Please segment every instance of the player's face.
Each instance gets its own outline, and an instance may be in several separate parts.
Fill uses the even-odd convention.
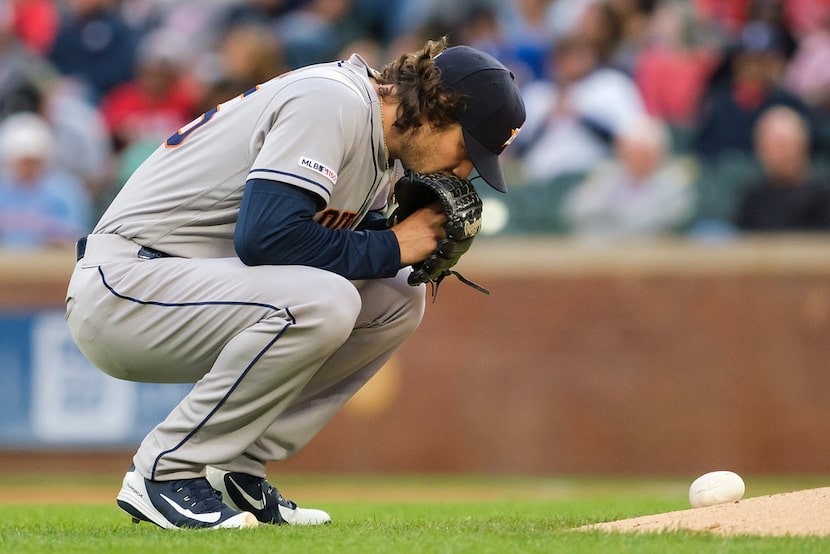
[[[421,173],[442,172],[452,173],[461,177],[466,177],[473,171],[473,166],[468,156],[460,124],[454,124],[440,129],[424,125],[413,131],[404,134],[401,138],[401,145],[399,158],[404,167]]]

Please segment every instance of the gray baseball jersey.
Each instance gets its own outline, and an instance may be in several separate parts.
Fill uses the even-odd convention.
[[[326,207],[315,218],[328,228],[354,228],[368,211],[386,205],[391,175],[385,171],[387,159],[377,96],[366,76],[372,71],[359,56],[353,55],[349,60],[315,66],[291,72],[267,82],[211,110],[170,137],[133,174],[95,228],[94,233],[115,233],[172,255],[203,258],[233,256],[233,231],[246,180],[253,178],[279,181],[312,191],[324,200]]]

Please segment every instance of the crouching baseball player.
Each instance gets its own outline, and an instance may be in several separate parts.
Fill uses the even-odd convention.
[[[165,528],[239,528],[261,523],[312,525],[331,521],[324,511],[297,507],[266,480],[266,463],[287,458],[304,446],[419,326],[424,308],[424,282],[440,280],[452,262],[413,281],[408,266],[469,248],[469,241],[448,249],[447,214],[436,201],[402,219],[387,220],[385,212],[393,186],[404,171],[467,177],[474,168],[489,186],[506,191],[498,157],[524,123],[524,107],[511,73],[493,57],[465,45],[448,48],[444,38],[374,71],[359,56],[297,70],[276,78],[214,108],[171,136],[137,169],[88,236],[79,241],[76,266],[66,294],[66,321],[79,348],[97,367],[115,378],[144,382],[195,383],[191,391],[143,440],[123,481],[116,503],[136,521],[148,521]]]

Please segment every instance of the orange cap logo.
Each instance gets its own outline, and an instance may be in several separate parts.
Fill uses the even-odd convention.
[[[502,148],[503,149],[505,148],[513,142],[519,133],[521,129],[521,127],[517,128],[515,128],[511,130],[511,134],[509,138],[503,143]]]

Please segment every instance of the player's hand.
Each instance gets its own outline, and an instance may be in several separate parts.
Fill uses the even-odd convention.
[[[445,226],[448,221],[440,202],[436,202],[414,212],[414,213],[390,229],[396,234],[401,254],[401,264],[404,266],[419,262],[435,251],[439,240],[445,238],[446,234]]]

